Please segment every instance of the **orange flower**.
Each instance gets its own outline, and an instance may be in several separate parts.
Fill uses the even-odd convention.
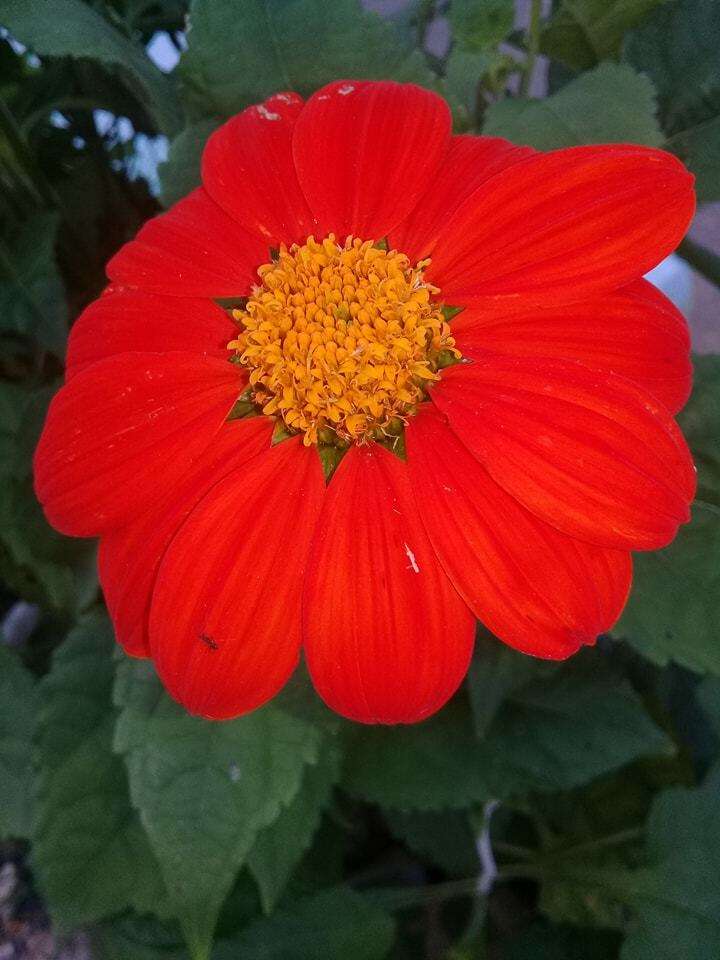
[[[52,404],[36,457],[36,490],[51,523],[68,534],[101,537],[99,573],[120,642],[130,655],[152,657],[168,691],[191,711],[212,718],[232,717],[257,707],[277,693],[294,670],[302,647],[318,692],[338,713],[363,722],[413,722],[432,714],[454,693],[467,670],[477,617],[504,642],[538,657],[564,659],[611,627],[625,603],[631,581],[631,551],[662,548],[688,518],[695,485],[693,464],[673,418],[691,389],[687,328],[676,308],[640,276],[675,248],[694,213],[692,178],[675,158],[657,150],[621,144],[538,153],[495,138],[451,136],[449,110],[436,95],[410,85],[345,81],[326,86],[304,103],[296,94],[280,94],[230,120],[210,138],[203,156],[203,186],[148,224],[109,263],[109,291],[86,310],[71,332],[65,385]]]

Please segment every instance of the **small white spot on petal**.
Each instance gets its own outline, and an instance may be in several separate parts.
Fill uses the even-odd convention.
[[[257,106],[257,110],[261,117],[267,120],[277,120],[281,119],[280,114],[271,111],[266,107],[262,104]]]
[[[338,94],[345,96],[349,94],[355,90],[355,86],[350,84],[346,84],[338,89]]]
[[[420,573],[420,569],[418,565],[414,554],[407,543],[404,543],[405,552],[410,562],[410,569],[412,569],[414,573],[418,574]]]

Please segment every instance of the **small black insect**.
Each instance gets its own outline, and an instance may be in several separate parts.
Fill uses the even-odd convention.
[[[211,636],[201,633],[200,636],[201,641],[211,650],[219,650],[219,645]]]

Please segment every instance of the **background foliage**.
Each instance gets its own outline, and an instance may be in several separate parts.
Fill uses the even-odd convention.
[[[164,694],[148,664],[117,657],[95,579],[93,544],[66,540],[47,526],[31,492],[30,459],[48,401],[59,381],[68,325],[103,286],[103,264],[144,220],[197,184],[200,147],[226,116],[282,88],[307,93],[339,75],[412,80],[439,91],[451,102],[457,131],[481,131],[545,149],[580,143],[630,141],[666,147],[695,172],[701,201],[720,200],[720,5],[714,0],[560,0],[546,19],[533,0],[529,30],[516,29],[512,0],[417,1],[385,20],[350,0],[190,0],[113,0],[0,0],[0,365],[0,568],[6,645],[0,645],[0,833],[4,860],[29,856],[33,879],[59,932],[85,927],[97,960],[381,960],[387,958],[547,960],[718,960],[720,942],[720,357],[697,357],[695,394],[680,418],[699,467],[700,485],[692,522],[664,552],[638,556],[634,596],[614,634],[562,666],[536,662],[504,647],[481,631],[467,686],[437,718],[408,729],[359,728],[328,714],[300,674],[272,705],[231,723],[213,724],[189,717]],[[437,6],[445,10],[455,38],[446,54],[426,53],[424,40]],[[550,93],[543,100],[527,96],[539,54],[550,58]],[[720,275],[714,256],[690,243],[681,252],[711,277]],[[153,61],[159,45],[166,45],[163,71]],[[154,170],[168,140],[169,160]]]

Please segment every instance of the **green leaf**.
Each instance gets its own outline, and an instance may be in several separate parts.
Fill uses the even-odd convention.
[[[720,355],[709,354],[693,356],[694,378],[692,395],[688,403],[678,416],[678,421],[692,451],[698,472],[698,484],[697,499],[720,509],[720,407],[717,402],[720,395]]]
[[[322,960],[383,960],[389,953],[394,937],[394,926],[390,917],[348,888],[335,888],[298,901],[289,909],[275,913],[271,918],[257,921],[244,930],[236,939],[218,945],[212,960]]]
[[[440,867],[451,876],[467,877],[480,872],[475,837],[466,811],[444,810],[440,811],[406,812],[395,810],[386,810],[385,818],[393,834],[411,850]]]
[[[37,687],[33,677],[24,667],[16,654],[5,647],[0,646],[0,838],[17,838],[28,839],[31,835],[33,815],[33,779],[32,766],[29,760],[39,701]]]
[[[0,0],[0,21],[14,37],[31,48],[40,56],[86,58],[112,65],[131,91],[155,119],[159,130],[170,135],[178,131],[181,125],[182,114],[173,83],[153,64],[142,48],[125,37],[89,5],[81,0],[34,0],[30,4],[24,0]]]
[[[55,261],[55,245],[59,220],[58,213],[43,211],[26,220],[8,245],[4,240],[0,246],[0,332],[27,336],[37,341],[39,346],[61,358],[64,354],[68,328],[65,294]]]
[[[471,128],[476,123],[480,82],[484,74],[493,61],[491,55],[483,51],[468,51],[456,46],[451,52],[445,66],[445,75],[442,93],[451,105],[457,126],[463,129]]]
[[[594,930],[590,931],[570,926],[553,926],[537,921],[532,924],[508,945],[506,960],[617,960],[618,936],[611,932]]]
[[[218,118],[208,118],[187,126],[171,143],[167,162],[160,166],[159,173],[162,186],[162,204],[168,208],[200,185],[200,168],[202,152],[209,137],[221,122]]]
[[[517,143],[527,144],[538,149],[552,149],[589,143],[631,142],[654,146],[662,144],[663,136],[655,116],[655,101],[652,83],[626,65],[604,63],[593,70],[570,82],[557,93],[544,100],[503,99],[488,107],[483,134],[505,137]]]
[[[647,826],[648,869],[623,879],[617,887],[622,901],[635,907],[638,919],[622,947],[621,960],[657,960],[661,958],[681,957],[685,960],[710,960],[720,955],[720,817],[718,813],[718,797],[720,793],[720,765],[711,770],[702,786],[696,789],[674,788],[661,793],[653,805]]]
[[[232,722],[218,723],[190,716],[165,694],[149,662],[125,660],[119,664],[115,696],[121,711],[116,730],[116,750],[125,755],[133,803],[140,813],[163,873],[173,911],[180,922],[193,960],[207,958],[218,913],[239,869],[247,857],[260,831],[274,821],[300,790],[306,764],[317,763],[321,735],[317,729],[271,705]]]
[[[455,41],[463,49],[474,52],[486,51],[500,43],[512,30],[514,19],[514,3],[510,0],[485,0],[479,3],[475,0],[453,0],[450,8],[449,15]]]
[[[113,633],[107,617],[98,611],[86,616],[56,651],[51,670],[40,682],[41,707],[38,718],[36,742],[37,778],[36,817],[33,841],[33,863],[55,920],[66,929],[120,912],[130,906],[140,911],[160,910],[163,892],[159,869],[137,817],[130,804],[124,764],[112,752],[114,713],[111,701]]]
[[[170,929],[167,924],[162,924],[154,918],[129,915],[96,925],[89,932],[92,948],[92,960],[187,960],[187,954],[182,945],[179,932],[176,928]]]
[[[692,670],[720,675],[720,648],[717,642],[717,616],[720,593],[720,509],[698,501],[694,506],[691,524],[681,529],[673,543],[663,550],[635,555],[634,586],[624,614],[612,631],[613,636],[625,639],[644,656],[661,666],[673,661]]]
[[[720,112],[717,116],[690,126],[686,130],[681,130],[668,138],[665,147],[679,157],[696,176],[695,188],[699,202],[710,202],[720,200]]]
[[[326,739],[317,763],[306,767],[301,786],[295,797],[271,825],[260,831],[247,859],[248,867],[258,884],[265,913],[271,913],[280,898],[293,871],[310,845],[319,826],[322,814],[330,802],[334,785],[339,778],[340,756],[336,744]]]
[[[556,665],[549,662],[536,660],[509,647],[481,628],[476,640],[473,656],[467,678],[467,687],[477,736],[483,738],[507,696],[527,683],[539,674],[552,672]]]
[[[97,585],[93,544],[86,541],[70,540],[52,529],[46,521],[32,490],[32,455],[39,436],[48,402],[54,391],[54,387],[30,390],[12,383],[1,383],[0,388],[0,410],[2,414],[0,430],[0,569],[3,579],[16,594],[61,611],[75,612],[92,601]]]
[[[666,0],[562,0],[561,5],[543,31],[541,41],[541,52],[575,70],[586,70],[604,60],[615,58],[619,55],[624,34],[637,25],[656,7]]]
[[[550,677],[527,684],[504,704],[483,741],[477,741],[468,710],[457,700],[432,720],[403,729],[376,728],[358,731],[351,737],[343,784],[353,794],[382,805],[403,810],[458,808],[494,797],[504,799],[536,791],[566,790],[584,784],[641,756],[667,752],[671,746],[663,734],[651,723],[631,686],[608,671],[600,657],[587,650]]]
[[[181,71],[186,83],[205,99],[211,110],[224,115],[231,114],[278,91],[293,90],[304,95],[337,78],[392,79],[433,85],[433,76],[419,51],[392,25],[381,20],[376,14],[364,11],[356,0],[246,0],[241,4],[229,4],[223,0],[194,0],[191,4],[188,37],[189,48],[182,58]]]
[[[698,497],[694,505],[692,522],[680,530],[674,542],[662,551],[636,554],[633,590],[624,614],[612,632],[613,636],[626,639],[642,654],[659,665],[665,665],[672,660],[693,670],[720,674],[720,648],[717,642],[717,612],[720,605],[720,407],[717,401],[720,389],[720,356],[695,357],[695,384],[692,397],[678,419],[692,451],[698,470]]]
[[[662,5],[636,30],[627,35],[623,56],[637,69],[648,75],[656,86],[662,124],[668,136],[667,146],[688,164],[697,177],[698,198],[704,201],[720,199],[720,41],[720,5],[714,0],[677,0]]]
[[[716,677],[706,677],[699,685],[697,689],[697,698],[703,712],[706,716],[715,735],[720,738],[720,680]]]

